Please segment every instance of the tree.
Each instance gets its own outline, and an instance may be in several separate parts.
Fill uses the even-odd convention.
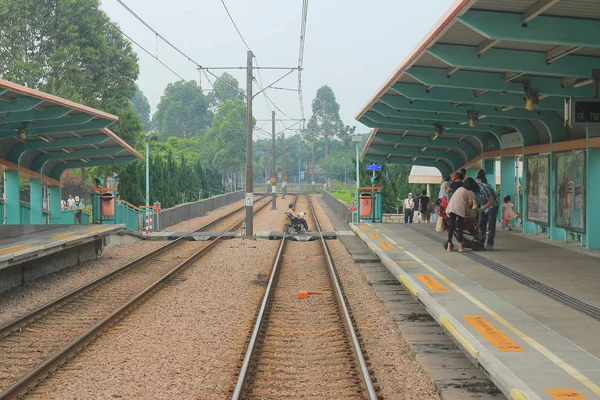
[[[99,8],[99,0],[57,0],[53,1],[23,0],[18,1],[0,0],[0,68],[3,78],[114,113],[124,106],[133,93],[139,70],[137,58],[130,44],[110,21],[109,17]]]
[[[175,136],[183,138],[190,138],[196,135],[202,136],[204,129],[208,127],[212,118],[212,114],[208,107],[208,101],[205,95],[202,93],[201,88],[195,81],[176,81],[178,82],[168,84],[161,99],[154,117],[154,121],[159,137],[163,140],[171,136]]]
[[[136,84],[135,92],[132,98],[130,99],[130,103],[132,107],[134,112],[138,115],[143,125],[144,132],[150,132],[151,128],[151,123],[150,116],[151,108],[149,103],[146,97]]]
[[[319,139],[323,141],[325,146],[325,157],[329,156],[329,143],[336,138],[342,138],[347,134],[346,129],[339,115],[340,106],[337,102],[333,91],[329,86],[325,85],[318,89],[316,96],[312,103],[312,115],[307,125],[307,133],[309,141]]]
[[[214,109],[218,109],[219,106],[228,101],[235,99],[243,99],[242,91],[239,87],[239,83],[235,77],[224,71],[220,78],[214,81],[214,90],[207,95],[210,104]]]
[[[210,160],[210,165],[224,174],[231,172],[236,172],[241,170],[245,162],[246,138],[246,107],[244,103],[241,99],[235,99],[222,104],[212,121],[211,127],[207,132],[204,139],[203,153],[205,158]]]
[[[99,7],[99,0],[56,0],[52,1],[24,0],[17,1],[0,0],[0,74],[6,79],[118,115],[123,122],[114,130],[118,135],[135,146],[141,131],[135,123],[131,123],[129,101],[134,93],[139,70],[136,55],[128,42]]]

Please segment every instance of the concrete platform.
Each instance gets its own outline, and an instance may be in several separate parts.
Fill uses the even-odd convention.
[[[16,225],[0,227],[0,292],[22,285],[27,282],[39,277],[59,270],[100,256],[106,244],[108,236],[124,230],[124,225]]]
[[[387,268],[426,308],[428,312],[454,339],[473,362],[485,370],[495,384],[510,399],[600,399],[600,361],[597,357],[600,349],[600,321],[595,317],[600,303],[600,290],[596,287],[599,281],[600,265],[596,258],[503,232],[498,233],[496,251],[476,253],[447,253],[439,242],[443,235],[435,233],[433,225],[375,224],[352,224],[352,228],[377,256]]]

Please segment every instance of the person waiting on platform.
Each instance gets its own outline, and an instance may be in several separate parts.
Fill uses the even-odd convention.
[[[446,208],[446,212],[449,216],[448,231],[447,251],[453,251],[453,245],[452,243],[454,232],[456,229],[457,231],[459,246],[458,251],[463,252],[463,239],[464,220],[470,212],[470,207],[475,207],[475,195],[480,189],[479,185],[471,178],[467,178],[462,186],[458,188],[451,198]]]
[[[294,224],[297,223],[302,224],[306,232],[311,232],[309,231],[307,222],[300,213],[296,212],[293,203],[289,203],[289,208],[287,212],[288,216],[289,216]]]
[[[83,202],[81,202],[78,196],[76,196],[72,207],[74,214],[74,220],[75,224],[81,224],[82,222],[82,218],[83,206],[84,208]]]
[[[504,195],[504,201],[502,213],[502,223],[503,229],[507,229],[512,232],[512,219],[520,218],[520,214],[516,213],[514,210],[514,206],[511,202],[511,195]]]
[[[403,206],[404,216],[404,222],[407,223],[413,223],[413,218],[415,205],[413,200],[413,196],[412,193],[408,193],[408,198],[404,200]]]
[[[433,205],[429,196],[427,196],[427,191],[423,189],[421,197],[420,195],[419,209],[421,217],[421,223],[430,223],[431,214],[433,210]]]

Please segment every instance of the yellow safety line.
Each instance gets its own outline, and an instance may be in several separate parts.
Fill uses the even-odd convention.
[[[64,239],[77,235],[77,233],[68,233],[64,234],[52,237],[52,240],[56,241]]]
[[[398,278],[401,282],[414,296],[418,297],[418,290],[404,277],[400,275]]]
[[[9,254],[21,250],[29,248],[31,246],[25,245],[20,245],[22,246],[17,246],[8,248],[3,250],[0,250],[0,255]]]
[[[511,397],[511,400],[527,400],[527,399],[521,392],[516,389],[511,389],[510,393]]]
[[[393,239],[386,235],[384,235],[386,239],[395,245],[398,245]]]
[[[592,381],[575,368],[557,356],[544,346],[520,330],[487,306],[475,298],[436,270],[425,263],[417,257],[408,251],[402,250],[420,264],[426,268],[451,287],[493,318],[499,323],[505,327],[540,353],[596,395],[600,397],[600,386]],[[519,397],[512,397],[517,399]]]
[[[440,318],[440,324],[445,327],[474,359],[478,359],[479,351],[458,331],[446,317],[442,315]]]

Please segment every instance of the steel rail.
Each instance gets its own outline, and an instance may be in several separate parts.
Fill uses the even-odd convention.
[[[165,282],[195,262],[216,245],[226,232],[222,232],[215,240],[196,252],[128,301],[98,322],[92,327],[72,340],[55,353],[15,382],[0,392],[0,400],[17,398],[18,399],[25,395],[34,387],[44,380],[48,374],[72,358],[87,345],[101,335],[105,331],[128,314],[132,310],[144,301]],[[235,230],[243,224],[243,219],[227,230],[230,231]],[[256,213],[266,207],[271,202],[267,201],[253,212]],[[160,250],[168,246],[163,246],[150,254],[155,255]],[[240,209],[225,216],[229,217]]]
[[[356,335],[347,305],[344,299],[343,293],[337,275],[332,258],[325,240],[322,233],[310,196],[307,196],[309,205],[315,226],[320,235],[321,244],[324,251],[329,268],[330,276],[334,284],[337,300],[342,310],[347,332],[351,336],[353,352],[359,362],[361,374],[361,378],[366,389],[370,400],[377,400],[378,398],[370,376],[370,374],[363,356],[360,344]]]
[[[90,290],[94,289],[107,282],[119,274],[136,266],[145,261],[177,246],[183,243],[192,233],[202,231],[221,222],[236,213],[241,211],[245,208],[242,206],[223,216],[200,227],[193,232],[190,232],[170,242],[129,262],[115,270],[105,274],[58,298],[47,303],[32,311],[5,324],[0,327],[0,339],[10,334],[16,330],[53,310],[54,308],[65,305],[70,301]],[[266,194],[257,200],[259,201],[267,197]]]
[[[263,322],[267,307],[274,293],[275,280],[281,268],[282,256],[284,250],[287,243],[287,234],[284,230],[284,235],[275,259],[274,266],[272,270],[262,303],[258,313],[255,325],[249,342],[232,397],[232,400],[239,400],[245,388],[247,375],[249,371],[251,361],[254,356],[256,345]],[[295,204],[299,195],[296,193],[293,203]]]

